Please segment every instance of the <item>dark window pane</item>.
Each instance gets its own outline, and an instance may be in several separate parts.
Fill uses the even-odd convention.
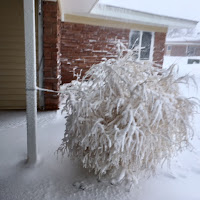
[[[187,55],[190,56],[195,56],[195,47],[193,46],[188,46],[187,51]]]
[[[171,46],[167,46],[167,50],[170,51],[171,50]]]
[[[198,46],[188,46],[187,51],[187,56],[200,56],[200,47]]]
[[[188,59],[188,64],[199,64],[200,62],[200,60],[198,59]]]
[[[150,56],[150,52],[151,44],[152,33],[150,32],[143,32],[142,37],[141,50],[140,59],[143,60],[149,60]]]
[[[135,59],[138,59],[139,51],[140,34],[140,31],[131,31],[130,34],[129,48],[132,49],[133,49],[134,54],[133,55]]]
[[[140,33],[139,31],[131,31],[130,36],[130,41],[129,48],[133,49],[139,45]]]

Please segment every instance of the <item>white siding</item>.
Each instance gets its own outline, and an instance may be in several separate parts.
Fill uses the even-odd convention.
[[[26,105],[25,98],[25,68],[24,45],[24,30],[23,7],[23,0],[7,0],[1,2],[0,11],[0,22],[1,26],[0,37],[0,109],[25,109]]]

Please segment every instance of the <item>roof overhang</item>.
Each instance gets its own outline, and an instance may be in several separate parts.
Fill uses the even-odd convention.
[[[91,11],[98,2],[98,0],[58,0],[59,4],[60,4],[60,8],[62,17],[62,21],[64,21],[64,16],[65,14],[82,15],[88,14],[89,15]]]
[[[192,28],[196,26],[198,22],[199,21],[194,21],[190,20],[177,18],[160,15],[133,10],[116,7],[98,3],[91,11],[91,13],[96,15],[103,16],[109,18],[109,17],[119,19],[119,17],[125,21],[130,21],[134,23],[138,23],[147,25],[165,27],[174,27],[181,28],[185,27]]]
[[[86,16],[80,15],[75,15],[65,14],[64,16],[64,20],[65,22],[78,23],[92,25],[109,27],[118,28],[130,29],[147,31],[158,32],[167,32],[167,27],[162,27],[150,25],[147,25],[138,23],[134,23],[130,21],[124,21],[120,19],[116,20],[117,19],[113,18],[106,19],[100,16],[92,16],[92,18],[90,14],[90,16],[84,15]]]
[[[189,38],[175,38],[177,39],[173,38],[175,39],[166,40],[166,44],[169,45],[187,45],[200,46],[200,39],[198,38],[199,39]]]
[[[193,28],[197,25],[198,21],[189,20],[185,19],[181,19],[149,13],[126,9],[112,6],[98,3],[98,0],[59,0],[62,17],[62,21],[69,22],[87,24],[93,25],[106,26],[120,28],[125,28],[139,30],[161,32],[167,32],[168,27],[179,28]]]

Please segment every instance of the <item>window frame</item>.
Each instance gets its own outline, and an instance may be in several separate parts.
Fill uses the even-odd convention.
[[[152,63],[153,59],[153,52],[154,46],[155,32],[147,31],[135,30],[131,30],[129,36],[129,48],[131,48],[131,38],[134,31],[136,31],[140,33],[139,43],[138,48],[139,46],[138,57],[136,60],[143,61],[151,61]],[[141,48],[142,42],[142,37],[144,32],[148,32],[151,33],[151,42],[149,55],[149,59],[141,59],[141,54],[142,46]]]

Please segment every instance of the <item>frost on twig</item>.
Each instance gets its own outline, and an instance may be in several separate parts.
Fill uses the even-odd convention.
[[[191,77],[188,75],[178,78],[174,65],[167,69],[159,69],[155,67],[150,63],[139,63],[134,61],[133,51],[129,51],[125,56],[120,55],[118,59],[113,59],[105,61],[99,64],[93,65],[83,78],[70,84],[70,90],[66,89],[67,99],[64,109],[67,113],[65,134],[61,145],[58,150],[64,155],[66,151],[70,158],[77,159],[81,161],[84,167],[94,171],[100,177],[106,174],[110,174],[114,178],[113,182],[120,182],[126,178],[135,182],[141,178],[153,174],[157,166],[165,161],[169,161],[171,157],[190,145],[189,140],[193,135],[191,123],[191,118],[197,105],[197,100],[184,97],[180,94],[178,84],[183,83],[187,84]]]

